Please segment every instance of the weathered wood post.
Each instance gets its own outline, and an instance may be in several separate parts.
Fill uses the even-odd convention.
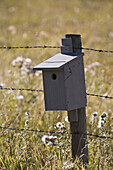
[[[70,34],[66,34],[65,38],[62,41],[61,53],[58,54],[54,56],[34,67],[34,70],[42,70],[43,74],[44,97],[45,101],[45,110],[67,110],[68,112],[68,116],[70,123],[70,129],[71,133],[75,133],[76,134],[72,134],[72,158],[74,159],[78,156],[83,162],[84,164],[88,163],[88,148],[86,144],[87,138],[88,137],[80,133],[86,133],[86,115],[85,108],[87,104],[86,98],[86,94],[85,81],[84,73],[83,54],[81,48],[81,39],[80,35]]]
[[[87,164],[88,162],[88,153],[87,136],[79,133],[87,133],[86,122],[86,111],[85,107],[82,107],[80,108],[68,111],[68,118],[70,122],[70,132],[72,133],[71,142],[72,142],[71,146],[72,154],[72,158],[75,159],[77,155],[81,160],[82,160],[84,164]],[[70,44],[69,41],[68,41],[67,48],[65,48],[66,46],[65,42],[63,42],[62,40],[62,44],[64,43],[64,47],[62,47],[62,51],[60,51],[64,54],[69,53],[80,53],[82,52],[82,48],[81,37],[80,35],[66,34],[65,37],[68,40],[68,38],[71,38],[72,40]],[[83,74],[77,74],[81,76],[82,76],[82,80],[85,82],[84,70],[82,70],[83,72]],[[84,100],[84,95],[83,98],[80,95],[76,97],[78,97],[82,100]],[[79,134],[76,134],[77,132]],[[65,41],[65,39],[63,40]],[[74,132],[75,134],[73,134]],[[83,66],[84,68],[84,65]]]

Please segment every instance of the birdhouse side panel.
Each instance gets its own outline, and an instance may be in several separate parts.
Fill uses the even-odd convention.
[[[65,71],[65,82],[66,96],[66,100],[67,108],[68,110],[72,110],[80,108],[85,107],[87,102],[86,99],[86,90],[85,86],[84,71],[83,59],[83,55],[78,56],[75,60],[74,60],[70,62],[66,65],[64,69]]]
[[[66,110],[66,100],[65,96],[64,81],[64,69],[60,69],[62,70],[56,70],[48,71],[50,70],[43,71],[43,80],[44,90],[45,106],[45,110]]]

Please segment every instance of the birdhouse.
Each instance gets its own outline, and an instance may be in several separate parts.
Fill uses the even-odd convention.
[[[59,53],[45,61],[41,63],[33,68],[35,70],[42,70],[43,76],[44,95],[45,101],[45,110],[68,110],[68,111],[80,108],[85,107],[87,102],[86,101],[86,93],[84,75],[84,70],[83,57],[83,53],[79,53],[65,54]]]

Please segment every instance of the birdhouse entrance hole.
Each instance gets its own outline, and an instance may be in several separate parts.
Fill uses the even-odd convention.
[[[56,80],[57,76],[54,72],[51,76],[53,80]]]

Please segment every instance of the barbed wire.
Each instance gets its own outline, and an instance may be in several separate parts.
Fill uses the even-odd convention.
[[[39,49],[44,48],[42,49],[52,48],[50,49],[55,48],[60,48],[63,46],[56,46],[48,45],[44,45],[42,46],[0,46],[0,49],[33,49],[33,48],[37,49],[37,48]],[[91,48],[87,48],[84,47],[80,48],[74,48],[77,49],[81,49],[91,51],[100,52],[103,53],[101,52],[109,53],[113,53],[113,50],[105,50],[99,49],[101,50]]]
[[[113,99],[113,97],[112,96],[102,95],[94,94],[86,93],[86,95],[97,97],[99,97],[107,99]]]
[[[7,46],[0,47],[0,49],[23,49],[24,48],[28,49],[31,48],[29,49],[34,48],[61,48],[61,46],[49,46],[45,45],[43,46],[11,46],[7,47]]]
[[[99,138],[103,138],[106,139],[104,138],[109,139],[113,139],[113,137],[109,136],[96,135],[87,133],[74,133],[64,132],[60,132],[56,131],[58,132],[52,131],[39,130],[33,129],[28,129],[20,128],[16,128],[2,127],[0,125],[0,129],[12,130],[17,131],[25,131],[30,132],[43,133],[57,134],[60,134],[64,135],[62,134],[75,135],[82,135],[95,137]]]
[[[30,91],[43,92],[43,90],[30,89],[18,88],[20,89],[16,88],[12,88],[0,87],[0,90],[9,90],[16,91],[14,90],[25,91]]]
[[[30,89],[18,88],[20,89],[16,88],[12,88],[8,87],[10,88],[4,87],[0,87],[0,90],[9,90],[16,91],[14,90],[25,91],[32,91],[41,92],[45,92],[42,90]],[[86,93],[86,95],[95,97],[99,97],[107,99],[113,99],[113,96],[101,95],[96,94]]]
[[[101,50],[90,48],[81,48],[81,49],[90,51],[101,52],[109,53],[113,53],[113,50]]]

